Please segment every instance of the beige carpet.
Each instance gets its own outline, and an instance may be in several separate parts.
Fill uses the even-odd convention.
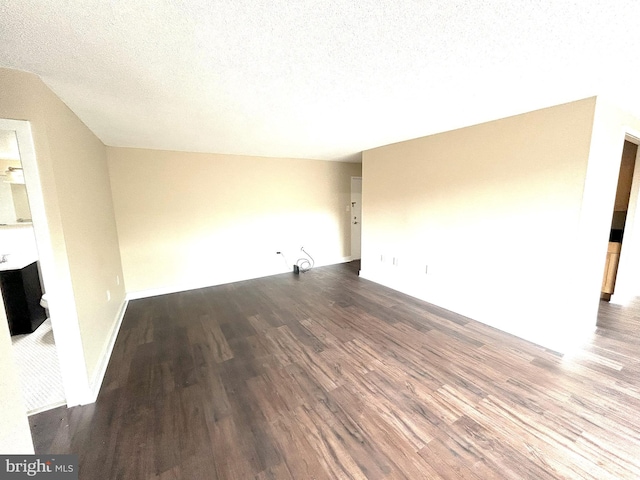
[[[65,397],[57,354],[50,319],[47,319],[36,331],[30,334],[12,336],[13,352],[18,367],[24,399],[29,415],[65,404]]]

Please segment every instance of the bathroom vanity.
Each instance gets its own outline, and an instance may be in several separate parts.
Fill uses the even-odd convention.
[[[40,305],[40,300],[42,296],[42,289],[39,276],[37,262],[33,257],[10,258],[8,262],[0,263],[0,284],[11,335],[15,335],[34,332],[46,319],[46,311]]]

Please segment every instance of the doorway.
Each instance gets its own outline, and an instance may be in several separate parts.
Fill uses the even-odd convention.
[[[638,152],[638,144],[632,141],[631,137],[627,137],[624,141],[623,149],[618,178],[614,207],[611,224],[606,260],[601,289],[601,300],[609,301],[614,294],[623,242],[628,213],[634,174]]]
[[[361,258],[361,238],[362,216],[362,177],[351,177],[351,214],[350,218],[351,228],[351,261],[358,260]]]
[[[11,334],[12,352],[18,371],[23,397],[28,415],[65,404],[65,395],[51,321],[45,308],[47,300],[42,300],[45,290],[40,264],[27,189],[16,131],[0,129],[0,249],[0,276],[3,300]]]

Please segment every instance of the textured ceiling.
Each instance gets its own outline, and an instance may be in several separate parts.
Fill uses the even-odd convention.
[[[598,94],[610,95],[640,115],[640,1],[531,1],[309,0],[0,0],[0,65],[38,74],[107,145],[177,150],[341,160],[357,159],[361,150]]]

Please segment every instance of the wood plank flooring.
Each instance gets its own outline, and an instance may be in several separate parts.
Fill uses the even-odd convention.
[[[640,479],[640,302],[627,308],[602,305],[598,331],[589,345],[568,358],[463,317],[358,278],[356,263],[319,268],[298,276],[288,274],[130,302],[97,403],[88,406],[56,409],[30,417],[37,453],[78,453],[81,479],[427,479],[450,478],[487,479]]]

